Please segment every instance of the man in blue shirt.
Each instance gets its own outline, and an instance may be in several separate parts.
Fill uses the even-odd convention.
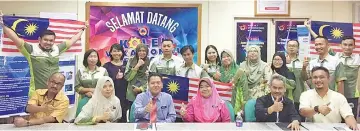
[[[151,73],[148,78],[148,90],[138,95],[137,96],[134,102],[135,106],[134,117],[135,115],[135,121],[138,122],[148,122],[152,123],[159,122],[174,122],[176,118],[176,114],[173,102],[172,96],[166,93],[161,91],[163,87],[162,76],[161,78],[160,74],[155,73]]]

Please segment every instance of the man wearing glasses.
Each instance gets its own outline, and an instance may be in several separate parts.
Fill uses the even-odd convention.
[[[14,124],[16,127],[20,127],[36,125],[40,125],[46,123],[62,123],[63,119],[67,112],[69,104],[69,100],[67,96],[63,92],[62,88],[64,85],[65,80],[65,76],[63,74],[59,73],[55,73],[50,76],[50,77],[47,82],[47,89],[39,89],[35,91],[35,92],[28,101],[28,106],[27,104],[26,110],[30,115],[29,119],[27,120],[21,117],[16,117],[14,120]]]

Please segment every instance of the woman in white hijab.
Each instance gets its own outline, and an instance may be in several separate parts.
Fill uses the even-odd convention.
[[[107,76],[104,76],[98,80],[93,96],[89,101],[82,109],[82,110],[75,120],[75,124],[95,124],[101,122],[115,122],[122,117],[120,102],[120,100],[115,96],[114,89],[114,84],[111,78]]]

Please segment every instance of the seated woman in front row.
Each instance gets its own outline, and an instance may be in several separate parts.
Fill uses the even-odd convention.
[[[219,95],[213,82],[210,78],[202,78],[199,84],[199,88],[196,96],[188,103],[187,108],[183,103],[179,113],[181,114],[182,118],[185,122],[200,122],[204,123],[223,122],[230,122],[230,114],[227,108],[225,101],[222,100]]]
[[[114,84],[111,78],[107,76],[102,76],[98,81],[93,96],[89,101],[82,109],[82,110],[75,120],[75,124],[95,124],[101,122],[115,122],[122,117],[122,113],[120,105],[120,100],[115,96],[114,89]]]

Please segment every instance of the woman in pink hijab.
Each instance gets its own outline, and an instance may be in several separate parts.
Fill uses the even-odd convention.
[[[183,104],[180,110],[180,115],[181,113],[182,119],[186,122],[200,122],[204,123],[223,122],[230,122],[230,114],[226,106],[226,103],[220,97],[213,82],[210,78],[202,78],[199,83],[199,88],[196,96],[188,103],[187,107]]]

